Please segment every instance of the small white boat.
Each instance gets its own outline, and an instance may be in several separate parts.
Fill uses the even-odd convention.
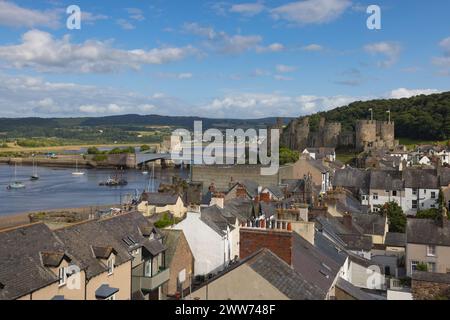
[[[142,173],[143,175],[147,175],[150,173],[147,171],[143,171]]]
[[[78,170],[78,162],[76,159],[76,171],[71,173],[73,174],[71,175],[76,176],[80,176],[85,175],[85,172],[81,171]]]
[[[14,173],[14,182],[10,183],[7,187],[8,190],[12,190],[23,189],[26,187],[22,182],[18,181],[17,180],[17,165],[15,162]]]

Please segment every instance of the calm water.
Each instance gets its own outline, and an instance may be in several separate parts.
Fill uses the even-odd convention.
[[[17,180],[22,182],[26,185],[26,189],[16,190],[7,190],[7,185],[14,180],[14,166],[0,164],[0,215],[10,214],[49,209],[72,208],[101,205],[118,204],[131,196],[135,195],[136,191],[141,192],[149,186],[150,175],[144,175],[139,171],[131,170],[125,171],[123,176],[127,179],[129,185],[121,187],[102,187],[98,184],[115,174],[115,170],[82,169],[87,173],[83,176],[72,176],[73,168],[54,168],[38,167],[38,173],[41,178],[37,181],[30,181],[32,166],[17,166]],[[161,182],[170,183],[174,174],[185,178],[189,174],[188,170],[181,171],[177,169],[165,170],[155,169],[155,189]]]

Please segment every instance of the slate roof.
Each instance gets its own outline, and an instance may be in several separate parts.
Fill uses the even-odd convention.
[[[292,257],[292,265],[295,271],[309,283],[313,283],[320,288],[322,296],[325,297],[333,284],[339,272],[342,265],[339,264],[331,258],[324,254],[314,246],[294,232],[293,234]]]
[[[146,192],[142,194],[141,200],[146,202],[147,200],[150,205],[161,206],[171,205],[175,205],[178,200],[179,196],[178,194],[164,193],[152,193]]]
[[[303,179],[283,179],[282,182],[283,185],[286,185],[286,191],[289,193],[294,193],[303,192],[305,188],[305,180]]]
[[[368,192],[370,183],[370,172],[368,171],[350,167],[344,168],[346,169],[337,170],[334,174],[333,182],[333,186],[338,187],[342,187],[352,189],[361,189]]]
[[[276,208],[273,203],[270,203],[260,202],[259,207],[260,205],[260,213],[262,216],[263,214],[265,218],[268,219],[272,217],[276,217],[277,212],[276,209]]]
[[[12,300],[49,285],[58,281],[58,275],[54,273],[48,268],[43,265],[41,259],[41,253],[49,252],[54,253],[63,253],[65,252],[63,243],[57,238],[45,224],[40,223],[25,226],[0,232],[0,284],[0,300]],[[51,256],[52,264],[56,261]]]
[[[254,217],[255,215],[255,208],[253,200],[242,198],[235,198],[225,202],[223,211],[226,216],[233,216],[237,218],[241,221],[245,221]]]
[[[318,216],[316,219],[317,227],[321,232],[325,231],[333,240],[335,242],[349,250],[362,250],[369,251],[372,247],[372,240],[371,236],[364,235],[364,229],[353,223],[351,228],[346,227],[343,223],[339,221],[343,219],[334,218],[330,217]]]
[[[441,227],[437,222],[431,219],[408,219],[407,223],[406,234],[406,242],[414,244],[435,245],[446,246],[450,246],[450,225],[447,221],[447,225],[445,227]]]
[[[256,197],[258,194],[258,192],[259,184],[252,180],[246,180],[242,182],[242,185],[245,186],[246,189],[249,194],[252,198]]]
[[[383,235],[384,237],[387,217],[382,216],[377,214],[353,214],[352,217],[353,223],[360,227],[363,233],[363,234],[376,235]]]
[[[403,176],[405,183],[405,187],[408,188],[433,189],[439,189],[439,180],[437,175],[436,170],[419,169],[414,169],[408,168],[403,171]]]
[[[357,287],[342,278],[338,277],[340,278],[337,280],[336,287],[337,287],[351,296],[356,300],[377,300],[376,298]]]
[[[266,187],[268,190],[278,198],[282,198],[284,197],[284,193],[281,187],[279,186],[274,186],[275,185],[267,187]]]
[[[162,252],[166,249],[161,242],[162,236],[161,232],[154,227],[140,212],[131,212],[129,213],[98,221],[98,223],[114,237],[117,242],[118,242],[129,252],[137,248],[142,247],[149,251],[154,256]],[[155,236],[154,239],[149,239],[142,230],[148,230],[148,228],[152,228],[152,232]]]
[[[388,246],[401,247],[405,247],[406,245],[406,233],[401,233],[387,232],[385,241],[385,245]]]
[[[345,243],[345,248],[348,250],[358,251],[360,250],[369,251],[371,250],[373,245],[372,240],[373,239],[369,236],[353,234],[340,234],[339,236],[341,240]]]
[[[63,252],[41,252],[40,255],[41,253],[42,264],[46,267],[56,268],[57,267],[61,264],[62,260],[65,259],[70,262],[72,260]]]
[[[291,300],[324,300],[326,296],[321,288],[316,283],[311,282],[302,275],[297,272],[290,266],[276,255],[267,249],[263,249],[243,262],[252,268],[256,272]]]
[[[346,253],[345,248],[332,242],[320,232],[315,232],[315,236],[314,243],[315,247],[324,254],[335,261],[339,265],[343,265],[346,260],[348,256],[347,251]]]
[[[402,177],[402,172],[400,171],[374,170],[370,172],[370,189],[375,190],[380,190],[399,191],[404,189],[404,185]]]
[[[440,168],[439,170],[440,182],[440,186],[446,186],[450,185],[450,168],[444,167],[446,168]]]
[[[80,263],[80,267],[85,270],[87,279],[90,279],[108,270],[107,264],[101,260],[109,258],[108,253],[116,252],[115,265],[120,265],[132,259],[132,257],[120,242],[116,240],[110,232],[99,224],[97,220],[85,222],[53,231],[56,236],[64,243],[69,253],[77,259]],[[113,220],[118,217],[108,218]]]
[[[321,173],[325,173],[331,171],[329,167],[325,166],[322,161],[323,160],[314,160],[310,159],[305,161],[309,162],[314,168],[315,168],[319,170]]]
[[[212,229],[221,236],[226,235],[227,226],[232,229],[234,228],[229,224],[233,223],[231,219],[237,219],[234,217],[225,217],[222,209],[216,205],[202,208],[201,209],[200,219]]]

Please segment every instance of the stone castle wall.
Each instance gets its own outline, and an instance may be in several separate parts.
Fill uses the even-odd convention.
[[[398,143],[395,139],[395,126],[394,122],[387,122],[367,120],[358,120],[356,123],[356,128],[354,132],[343,132],[341,123],[334,122],[326,123],[325,119],[321,118],[319,124],[319,128],[317,132],[310,132],[309,118],[305,118],[301,120],[297,119],[292,121],[282,133],[281,144],[288,147],[293,150],[301,151],[305,148],[310,147],[324,147],[337,148],[342,147],[353,148],[362,151],[374,148],[394,148]]]

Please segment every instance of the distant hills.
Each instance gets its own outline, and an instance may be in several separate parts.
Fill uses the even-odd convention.
[[[396,137],[429,140],[441,140],[450,139],[450,92],[440,93],[441,94],[425,95],[402,99],[389,99],[353,102],[347,106],[341,107],[325,112],[317,113],[309,116],[312,129],[317,128],[320,117],[325,117],[329,121],[336,121],[342,123],[344,130],[353,130],[356,119],[370,119],[370,108],[374,109],[374,118],[378,120],[387,120],[387,110],[391,109],[391,118],[396,124]],[[257,119],[218,119],[198,117],[169,116],[128,114],[123,115],[99,117],[57,118],[0,118],[0,133],[10,137],[66,137],[74,134],[74,128],[112,128],[118,131],[114,134],[120,137],[120,131],[137,131],[147,126],[164,126],[192,128],[194,121],[202,121],[204,129],[213,128],[235,128],[264,127],[276,123],[276,117]],[[294,118],[283,118],[286,125]]]
[[[446,92],[438,94],[424,95],[401,99],[389,99],[353,102],[347,106],[341,107],[325,112],[316,113],[310,117],[310,122],[313,130],[318,127],[320,117],[324,117],[329,121],[341,122],[345,130],[353,130],[357,119],[370,119],[370,113],[369,109],[372,108],[374,113],[374,119],[379,120],[388,120],[387,110],[391,110],[391,120],[395,121],[396,127],[396,136],[402,138],[406,138],[422,140],[443,140],[450,139],[450,92]]]

